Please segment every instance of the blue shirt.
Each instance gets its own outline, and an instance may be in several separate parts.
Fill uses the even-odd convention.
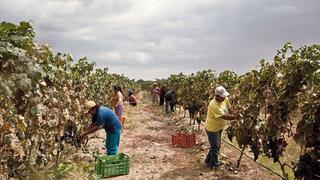
[[[121,123],[115,113],[110,109],[106,107],[100,106],[102,107],[98,108],[95,114],[92,118],[93,123],[94,123],[100,126],[103,126],[106,132],[114,132],[117,130],[123,129]]]

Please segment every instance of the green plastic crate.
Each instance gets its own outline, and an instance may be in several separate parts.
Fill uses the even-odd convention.
[[[130,160],[129,156],[123,153],[119,153],[118,155],[95,155],[95,170],[96,174],[103,178],[116,176],[129,174]]]

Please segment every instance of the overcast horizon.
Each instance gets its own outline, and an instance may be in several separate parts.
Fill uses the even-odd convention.
[[[231,0],[227,1],[219,0],[165,0],[161,1],[149,0],[51,0],[44,1],[38,0],[0,0],[0,13],[1,21],[7,21],[15,23],[22,21],[33,21],[37,42],[50,44],[55,52],[71,53],[75,61],[85,55],[90,61],[95,61],[97,68],[108,67],[110,73],[123,74],[132,79],[139,79],[150,80],[166,78],[171,74],[183,73],[188,74],[203,70],[211,69],[220,72],[228,69],[240,74],[247,72],[257,67],[261,59],[272,60],[278,49],[282,48],[285,43],[291,42],[295,50],[303,45],[320,44],[320,24],[318,19],[320,15],[320,1],[316,0],[303,1],[295,0]]]

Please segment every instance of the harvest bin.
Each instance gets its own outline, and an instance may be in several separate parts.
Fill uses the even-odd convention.
[[[172,135],[172,144],[175,146],[187,148],[192,147],[195,145],[195,134],[191,133],[193,134],[181,133],[177,133]]]
[[[95,170],[96,174],[103,178],[115,176],[124,175],[129,174],[130,160],[129,156],[123,153],[119,153],[118,155],[95,155]]]

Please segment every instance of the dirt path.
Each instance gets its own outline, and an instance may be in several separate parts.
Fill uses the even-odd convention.
[[[163,109],[157,105],[153,105],[145,92],[138,94],[139,103],[137,107],[130,107],[126,106],[126,115],[127,119],[121,141],[120,151],[130,156],[131,160],[130,175],[115,177],[112,179],[191,179],[268,179],[280,179],[279,177],[273,176],[246,157],[243,158],[241,168],[237,171],[233,170],[240,153],[233,149],[226,144],[222,143],[221,151],[222,156],[220,158],[224,164],[219,170],[211,170],[205,167],[203,161],[209,147],[206,135],[202,126],[200,131],[196,133],[196,145],[192,148],[180,148],[172,146],[171,141],[171,136],[173,132],[178,130],[178,126],[190,127],[188,118],[183,118],[183,113],[179,114],[178,112],[170,114],[166,114]],[[100,152],[104,152],[102,140],[105,137],[103,131],[100,131],[95,138],[90,140],[90,144],[96,146]]]

